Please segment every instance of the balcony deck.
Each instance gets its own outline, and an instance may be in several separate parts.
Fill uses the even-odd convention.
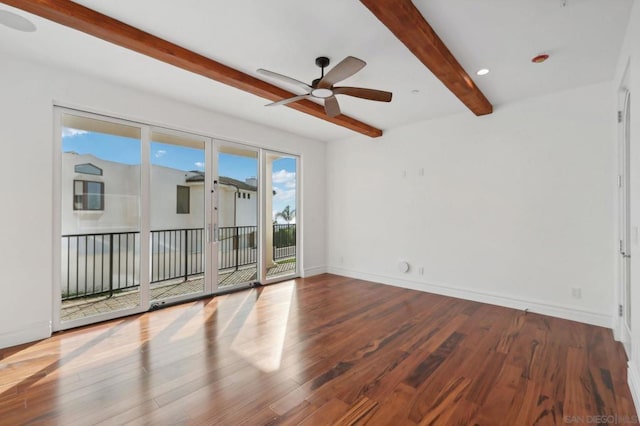
[[[110,312],[133,308],[138,306],[139,300],[138,288],[117,293],[110,297],[108,295],[90,296],[77,299],[66,300],[62,302],[61,321],[73,320]],[[200,293],[203,288],[203,275],[197,275],[185,280],[170,280],[160,283],[152,284],[150,290],[151,300],[162,300],[183,295]],[[218,272],[218,288],[223,290],[244,283],[255,281],[257,277],[255,263],[235,270],[223,270]],[[295,272],[296,262],[283,262],[267,269],[267,278],[288,275]]]

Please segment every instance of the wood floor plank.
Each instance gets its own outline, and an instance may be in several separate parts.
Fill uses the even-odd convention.
[[[452,332],[449,337],[443,342],[419,364],[405,380],[406,384],[415,388],[418,388],[430,375],[434,373],[447,358],[451,355],[465,335],[456,332]]]
[[[517,414],[522,402],[518,397],[521,385],[527,382],[522,376],[522,370],[514,366],[506,364],[499,374],[492,391],[487,397],[482,405],[480,405],[473,419],[469,424],[509,424],[508,419],[510,415]]]
[[[319,407],[305,400],[304,401],[284,414],[279,416],[265,424],[269,425],[298,425],[318,409]]]
[[[403,383],[399,383],[398,385],[390,389],[386,395],[380,398],[381,402],[377,410],[371,415],[370,424],[375,425],[389,425],[399,423],[410,425],[417,424],[407,417],[411,403],[414,399],[416,394],[416,389]]]
[[[377,408],[378,404],[377,402],[366,397],[361,397],[358,401],[351,405],[351,408],[341,417],[335,421],[335,425],[340,425],[349,426],[359,424],[363,424],[371,418]]]
[[[467,389],[471,381],[464,377],[457,377],[448,382],[435,397],[429,407],[424,414],[419,420],[420,425],[442,424],[450,424],[450,419],[454,414],[458,408],[458,402],[463,398],[465,390]],[[418,420],[413,417],[412,420]]]
[[[59,333],[43,341],[0,350],[0,424],[210,424],[265,425],[328,424],[563,425],[566,417],[606,415],[630,418],[636,413],[627,384],[625,352],[607,329],[526,312],[325,274],[248,290]]]
[[[305,401],[305,400],[311,393],[310,391],[300,386],[298,386],[293,390],[271,404],[269,407],[273,412],[279,416],[281,416],[294,409]]]
[[[303,420],[299,425],[305,426],[330,425],[343,416],[350,408],[347,404],[338,399],[332,399],[320,407]]]

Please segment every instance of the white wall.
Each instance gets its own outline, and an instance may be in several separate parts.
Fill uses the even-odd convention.
[[[614,195],[615,103],[613,85],[606,83],[528,100],[497,108],[492,115],[477,118],[470,113],[415,124],[389,131],[379,139],[354,138],[329,144],[327,153],[328,181],[327,218],[329,271],[355,277],[555,315],[611,327],[614,302]],[[400,259],[409,262],[412,268],[405,275],[397,270]],[[582,298],[572,298],[572,288],[581,288]]]
[[[53,237],[53,188],[52,184],[54,151],[53,136],[53,106],[55,102],[129,119],[260,146],[298,154],[312,160],[304,162],[302,191],[313,195],[304,198],[301,213],[306,224],[301,258],[305,275],[323,271],[325,266],[325,220],[324,215],[325,195],[325,144],[245,121],[187,105],[173,100],[123,87],[87,76],[3,55],[2,64],[0,115],[3,119],[0,128],[0,140],[4,147],[4,155],[0,156],[0,189],[4,202],[0,214],[0,244],[2,280],[2,296],[0,300],[0,348],[49,336],[53,302],[52,279],[58,268],[52,261],[53,247],[60,243]]]
[[[640,168],[640,31],[640,4],[634,2],[625,39],[620,57],[615,80],[615,90],[619,89],[623,83],[625,70],[629,64],[629,72],[628,79],[625,83],[631,93],[631,168],[631,200],[631,213],[630,217],[632,230],[631,247],[631,305],[632,309],[631,318],[631,332],[632,346],[628,374],[629,383],[636,407],[640,407],[640,293],[640,250],[638,238],[634,234],[640,226]]]
[[[218,225],[222,227],[247,226],[257,226],[257,212],[258,208],[257,201],[257,193],[254,191],[240,190],[240,194],[249,194],[250,198],[237,198],[238,191],[235,187],[219,184],[218,201]]]
[[[240,190],[241,194],[246,194],[251,198],[237,198],[237,193],[234,192],[236,205],[236,226],[257,226],[258,221],[257,220],[257,193],[253,191]]]
[[[161,166],[153,165],[151,169],[151,192],[150,196],[151,208],[151,230],[156,230],[198,228],[205,228],[204,218],[205,210],[205,203],[204,182],[186,182],[186,178],[193,175],[192,173]],[[189,214],[177,214],[177,185],[190,187],[189,203]]]
[[[139,231],[140,227],[139,221],[140,211],[139,195],[140,191],[140,167],[101,160],[91,155],[79,155],[71,153],[62,154],[61,181],[61,204],[62,234],[70,234]],[[82,180],[104,182],[104,211],[79,211],[73,209],[74,180]],[[104,174],[100,176],[75,173],[75,165],[90,163],[102,169]]]

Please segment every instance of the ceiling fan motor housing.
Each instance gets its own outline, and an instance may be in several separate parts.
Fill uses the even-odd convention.
[[[321,56],[316,58],[315,62],[318,67],[323,68],[327,67],[330,63],[330,61],[328,57]]]

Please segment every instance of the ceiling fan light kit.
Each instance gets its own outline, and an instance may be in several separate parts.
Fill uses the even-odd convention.
[[[353,75],[362,69],[367,63],[352,56],[347,57],[334,67],[325,75],[324,69],[331,63],[328,57],[321,56],[315,59],[315,64],[321,68],[321,77],[312,81],[311,86],[292,78],[270,71],[258,68],[257,72],[262,75],[295,85],[305,90],[307,93],[278,101],[268,104],[267,106],[285,105],[294,102],[307,98],[314,98],[324,101],[325,112],[330,117],[335,117],[341,114],[340,108],[337,99],[334,95],[346,95],[359,98],[383,102],[390,102],[392,98],[392,93],[384,91],[372,89],[355,87],[334,87],[335,84]]]
[[[323,99],[333,95],[333,91],[329,89],[320,88],[316,88],[311,91],[311,95],[317,98],[321,98]]]

